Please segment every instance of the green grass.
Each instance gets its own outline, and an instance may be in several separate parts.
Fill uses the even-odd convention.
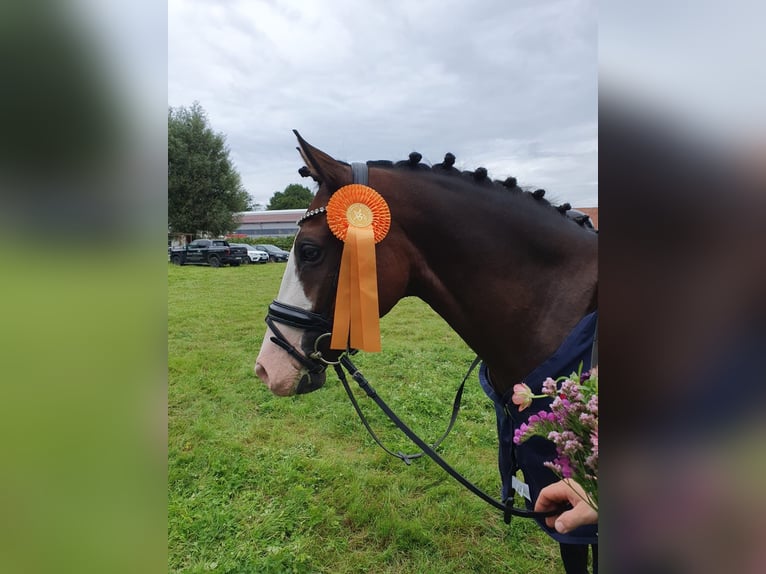
[[[277,292],[284,264],[232,268],[180,267],[168,265],[169,465],[169,572],[274,573],[497,573],[562,573],[557,546],[531,522],[516,519],[507,527],[498,512],[460,486],[427,457],[407,466],[380,450],[364,430],[333,372],[321,390],[299,397],[275,398],[254,375],[253,366],[265,328],[263,320],[268,304]],[[474,355],[437,315],[419,300],[406,299],[381,321],[383,353],[357,355],[355,361],[387,403],[420,435],[431,441],[442,433],[451,412],[452,396]],[[440,451],[458,470],[490,493],[499,493],[494,410],[473,376],[465,391],[460,419]],[[354,390],[377,433],[392,450],[417,451],[358,389]]]

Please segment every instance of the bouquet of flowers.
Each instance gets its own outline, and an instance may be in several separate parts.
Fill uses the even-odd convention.
[[[560,478],[570,478],[579,483],[588,497],[586,501],[594,510],[598,510],[598,383],[597,368],[588,373],[573,373],[568,377],[561,377],[554,381],[551,377],[544,381],[541,395],[535,395],[525,383],[515,384],[512,401],[522,412],[537,398],[553,398],[549,411],[541,411],[530,416],[527,423],[522,423],[514,434],[514,443],[519,444],[533,436],[541,436],[553,442],[558,456],[544,465],[553,470]]]

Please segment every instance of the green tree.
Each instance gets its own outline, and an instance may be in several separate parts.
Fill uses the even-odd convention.
[[[225,143],[225,136],[212,130],[204,110],[198,102],[194,102],[191,107],[168,108],[168,226],[172,231],[192,233],[207,233],[217,236],[234,230],[239,225],[235,213],[249,209],[250,197],[242,185],[240,176],[229,158],[229,150]]]
[[[295,209],[305,208],[309,207],[314,197],[314,193],[307,187],[297,184],[289,184],[283,192],[275,192],[266,208],[268,210]]]

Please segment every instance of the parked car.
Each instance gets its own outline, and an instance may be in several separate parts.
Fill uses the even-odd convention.
[[[197,239],[184,247],[176,248],[171,248],[170,255],[172,263],[177,265],[192,264],[207,264],[213,267],[220,267],[224,265],[238,266],[249,261],[247,250],[243,247],[236,247],[223,240]]]
[[[249,258],[249,263],[265,263],[269,262],[269,254],[265,251],[259,249],[252,245],[246,244],[231,244],[229,245],[243,247],[247,249],[247,254]]]
[[[270,261],[287,261],[289,257],[289,252],[282,249],[276,246],[268,244],[258,244],[254,246],[259,249],[268,253]]]

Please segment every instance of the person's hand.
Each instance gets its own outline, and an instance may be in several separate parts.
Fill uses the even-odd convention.
[[[565,479],[543,488],[536,501],[534,511],[547,511],[554,510],[567,502],[571,504],[573,508],[558,515],[550,516],[545,518],[546,525],[550,528],[554,528],[558,532],[563,534],[583,525],[596,523],[598,519],[598,513],[586,502],[587,496],[580,485],[571,479]]]

